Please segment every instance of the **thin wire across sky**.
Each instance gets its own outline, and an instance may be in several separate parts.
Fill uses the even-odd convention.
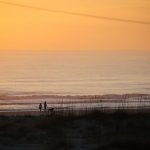
[[[118,18],[103,16],[96,15],[83,13],[75,12],[66,11],[62,10],[56,10],[45,8],[38,7],[29,5],[22,4],[5,1],[2,1],[0,0],[0,4],[8,5],[16,7],[20,7],[29,9],[33,9],[38,11],[42,11],[54,13],[58,13],[62,14],[71,15],[84,17],[99,19],[104,20],[115,21],[128,23],[132,23],[141,24],[150,25],[150,22],[149,21],[135,20],[128,19]]]

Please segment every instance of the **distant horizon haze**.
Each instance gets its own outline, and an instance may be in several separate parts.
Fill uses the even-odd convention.
[[[31,52],[1,53],[0,58],[0,93],[33,93],[42,94],[67,95],[92,95],[115,94],[129,94],[131,93],[150,94],[150,52],[140,52],[102,52],[56,52],[40,52],[39,53]]]

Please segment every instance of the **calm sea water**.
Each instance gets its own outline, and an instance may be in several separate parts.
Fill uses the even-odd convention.
[[[52,52],[22,53],[13,52],[9,53],[0,53],[0,93],[12,93],[16,94],[21,93],[30,93],[34,92],[44,94],[73,95],[88,95],[113,94],[136,93],[150,93],[150,53],[146,52],[93,52]]]

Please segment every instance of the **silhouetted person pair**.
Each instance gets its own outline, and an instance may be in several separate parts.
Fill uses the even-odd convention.
[[[45,100],[44,105],[44,111],[48,110],[47,109],[47,104]],[[40,113],[42,110],[42,104],[40,102],[39,107]]]

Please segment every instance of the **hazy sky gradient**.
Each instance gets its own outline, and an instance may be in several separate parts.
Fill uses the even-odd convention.
[[[6,5],[0,4],[0,51],[9,50],[32,50],[36,51],[41,50],[47,50],[51,51],[56,50],[119,50],[145,50],[150,51],[150,25],[145,25],[126,23],[95,19],[83,17],[61,14],[38,11],[24,8],[14,7]],[[54,0],[56,1],[48,0],[11,0],[11,2],[30,5],[44,8],[60,10],[90,14],[104,16],[127,19],[139,20],[146,21],[150,21],[150,0],[83,0]]]

